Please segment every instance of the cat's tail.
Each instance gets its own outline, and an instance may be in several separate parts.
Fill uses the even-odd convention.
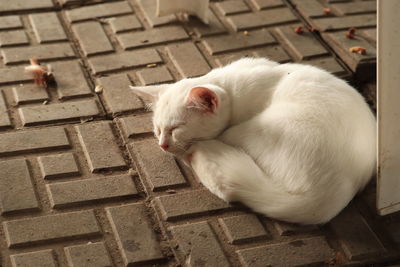
[[[356,192],[343,192],[346,190],[355,190],[348,186],[343,186],[340,188],[335,188],[335,184],[320,190],[314,190],[302,193],[297,193],[289,192],[284,186],[277,183],[264,172],[258,166],[247,154],[238,152],[237,156],[240,161],[225,161],[230,166],[220,166],[230,172],[225,185],[230,193],[229,201],[239,201],[255,211],[270,217],[285,221],[306,224],[315,224],[324,223],[328,221],[338,214],[350,201]]]

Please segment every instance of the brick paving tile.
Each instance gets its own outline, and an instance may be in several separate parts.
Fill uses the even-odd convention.
[[[49,100],[49,96],[46,90],[35,85],[28,84],[24,84],[26,85],[12,87],[13,95],[14,93],[15,102],[18,104],[31,103],[38,102],[42,102],[45,100]]]
[[[20,30],[14,30],[16,31],[0,32],[0,47],[6,47],[16,45],[24,45],[29,44],[29,41],[24,31]]]
[[[128,49],[133,48],[146,46],[156,44],[174,41],[184,40],[190,38],[187,34],[184,29],[178,26],[164,26],[166,27],[153,29],[145,31],[139,31],[132,33],[125,33],[118,35],[118,39],[124,49]]]
[[[24,11],[27,10],[31,11],[36,10],[48,9],[52,9],[54,6],[53,2],[50,0],[31,0],[27,1],[23,0],[4,0],[0,6],[0,14],[6,12]]]
[[[278,232],[280,236],[290,236],[308,232],[315,231],[319,228],[315,225],[301,225],[283,222],[278,221],[274,221],[273,224]]]
[[[112,113],[114,115],[124,112],[143,108],[143,104],[141,101],[133,92],[129,87],[131,83],[126,74],[119,74],[111,77],[103,77],[98,79],[97,83],[103,87],[103,95],[108,113]]]
[[[46,250],[40,250],[42,251],[23,253],[19,254],[11,255],[11,262],[13,267],[27,267],[31,266],[52,267],[57,267],[56,263],[54,253],[52,249],[48,249]]]
[[[35,194],[31,180],[31,178],[27,163],[25,159],[16,159],[12,160],[0,161],[0,201],[1,213],[16,211],[36,209],[39,207]]]
[[[282,44],[283,42],[293,54],[297,60],[301,60],[307,58],[318,56],[327,55],[328,51],[321,44],[312,34],[312,33],[308,31],[304,31],[303,34],[298,34],[294,32],[294,27],[280,27],[275,29],[275,31],[282,40]]]
[[[287,243],[272,245],[268,245],[245,249],[238,250],[237,252],[240,260],[243,266],[261,267],[268,266],[292,266],[325,264],[334,258],[334,252],[323,237],[314,237],[312,238],[307,238]]]
[[[220,2],[216,3],[216,6],[220,12],[224,15],[229,15],[246,12],[251,11],[249,7],[243,1],[239,0],[240,1],[234,0],[230,0],[228,1]]]
[[[23,26],[19,16],[12,15],[10,16],[4,16],[0,17],[0,29],[13,29],[22,28]]]
[[[348,72],[338,63],[336,59],[332,58],[319,58],[317,59],[312,59],[303,61],[302,63],[309,64],[314,66],[319,67],[332,73],[340,77],[344,77],[348,76]]]
[[[145,140],[138,140],[133,142],[129,147],[137,160],[137,163],[142,170],[146,181],[149,185],[151,190],[154,191],[162,190],[168,188],[179,186],[186,184],[186,180],[181,173],[173,157],[160,150],[160,149],[155,139],[147,139]]]
[[[116,176],[92,179],[88,179],[76,181],[57,183],[53,183],[46,186],[49,193],[51,205],[55,208],[92,201],[103,200],[107,200],[136,195],[137,191],[131,176],[127,175],[119,175],[121,176]]]
[[[284,63],[292,61],[291,57],[288,55],[286,51],[279,46],[270,46],[252,51],[244,52],[238,52],[231,54],[224,55],[218,56],[215,60],[216,64],[219,66],[224,66],[230,63],[243,57],[264,57],[277,62]]]
[[[37,152],[46,150],[50,150],[58,148],[66,148],[70,146],[70,144],[65,131],[62,127],[55,128],[47,128],[42,129],[21,131],[5,133],[0,134],[0,156],[13,155],[18,153]]]
[[[251,1],[258,10],[266,9],[271,8],[280,7],[284,6],[284,4],[282,0],[251,0]]]
[[[59,154],[38,157],[38,160],[41,172],[43,178],[48,179],[62,177],[72,176],[76,176],[80,174],[76,161],[76,159],[73,153],[63,153]]]
[[[331,228],[332,228],[338,237],[340,244],[346,255],[351,260],[359,260],[378,255],[383,255],[386,251],[386,250],[379,239],[362,216],[358,212],[351,204],[329,223]]]
[[[39,43],[42,43],[56,41],[64,41],[68,39],[65,33],[62,25],[56,13],[41,13],[39,14],[33,14],[28,16],[32,25],[36,37]]]
[[[252,52],[248,51],[250,52],[238,52],[231,54],[223,55],[216,57],[215,61],[218,66],[224,66],[237,60],[244,57],[249,57],[253,56],[257,57],[256,52]]]
[[[361,15],[357,15],[346,17],[338,17],[322,18],[313,20],[313,24],[322,31],[342,30],[346,30],[351,27],[364,28],[370,26],[376,26],[376,14],[363,14]]]
[[[7,221],[3,223],[7,244],[10,247],[25,246],[30,245],[35,243],[53,241],[61,239],[68,239],[79,237],[95,236],[100,234],[100,229],[93,211],[89,210],[84,211],[72,212],[54,215],[43,216],[16,220]]]
[[[12,67],[10,68],[1,68],[0,71],[0,84],[23,83],[21,82],[33,81],[32,77],[25,72],[24,68],[20,67]]]
[[[143,29],[142,28],[143,26],[135,15],[128,15],[130,16],[116,17],[112,18],[108,20],[109,23],[114,33],[118,33],[125,32],[131,30]]]
[[[99,53],[112,52],[114,49],[106,34],[101,26],[100,22],[94,21],[85,22],[73,25],[73,30],[77,37],[84,53],[86,56],[98,54]]]
[[[257,57],[265,57],[274,61],[276,61],[280,63],[285,63],[291,61],[291,59],[285,50],[283,49],[279,46],[271,46],[255,51],[254,54]]]
[[[256,13],[248,13],[229,16],[227,20],[236,31],[266,26],[272,26],[287,23],[293,22],[297,21],[297,18],[289,9],[286,8],[282,9],[274,9],[270,10],[260,11]]]
[[[138,135],[146,133],[151,133],[153,130],[152,117],[152,113],[144,113],[146,114],[141,114],[117,119],[117,120],[120,124],[124,133],[128,138],[132,138]]]
[[[292,2],[300,12],[301,13],[313,18],[322,17],[327,17],[327,14],[324,14],[324,10],[325,6],[320,2],[317,0],[309,0],[305,1],[297,0],[292,0]]]
[[[49,44],[36,46],[32,46],[28,48],[26,47],[15,47],[5,48],[1,50],[3,58],[5,64],[24,63],[28,63],[30,58],[36,57],[42,60],[49,60],[75,58],[75,54],[70,44],[66,43],[58,43],[56,44]]]
[[[366,1],[364,2],[359,2],[339,3],[333,4],[332,7],[343,15],[350,15],[355,14],[376,12],[377,6],[376,1]]]
[[[90,58],[89,62],[90,66],[95,74],[101,74],[110,72],[118,70],[125,70],[130,68],[144,66],[149,64],[159,63],[163,61],[155,49],[144,49],[146,50],[134,51],[130,51],[118,54],[106,55],[99,57]]]
[[[78,132],[80,142],[82,146],[91,171],[95,172],[106,169],[110,170],[113,169],[121,169],[126,168],[126,164],[120,151],[112,130],[112,124],[109,122],[97,122],[95,123],[85,124],[75,127]],[[107,154],[103,152],[107,150]]]
[[[72,267],[79,267],[83,266],[88,267],[111,267],[112,265],[105,246],[103,242],[93,243],[89,244],[72,246],[64,248],[68,264]]]
[[[57,90],[58,98],[63,100],[76,97],[83,96],[91,96],[92,92],[86,80],[81,67],[77,61],[68,61],[64,62],[57,62],[51,63],[51,67],[54,73],[62,73],[62,75],[55,75],[55,79],[57,84]]]
[[[224,232],[228,238],[228,242],[233,244],[237,244],[248,241],[261,240],[268,238],[269,234],[256,216],[251,214],[240,215],[236,216],[220,218],[218,220]]]
[[[0,128],[9,127],[11,126],[11,123],[9,115],[7,111],[7,107],[5,102],[3,93],[4,92],[0,91]]]
[[[66,11],[66,15],[70,22],[75,22],[82,21],[95,18],[108,17],[118,15],[122,15],[132,13],[132,10],[128,3],[124,1],[118,2],[101,4],[86,6]]]
[[[129,266],[145,262],[151,262],[162,259],[164,258],[156,236],[147,218],[146,210],[143,204],[137,203],[139,204],[132,204],[116,207],[106,208],[107,216],[111,223],[113,232],[115,234],[119,249],[121,250],[123,259],[125,265]]]
[[[169,83],[174,81],[174,79],[166,66],[161,66],[161,67],[145,69],[137,72],[137,75],[142,85],[151,85],[161,83]]]
[[[174,44],[167,47],[168,54],[181,75],[181,76],[185,78],[190,77],[200,76],[208,73],[211,69],[207,62],[197,48],[193,43],[184,43],[180,44]]]
[[[209,17],[209,23],[210,24],[206,25],[198,20],[194,20],[189,22],[189,24],[194,30],[194,31],[198,37],[202,37],[219,34],[225,33],[228,31],[212,11],[210,8],[208,15]]]
[[[177,19],[175,15],[170,15],[159,17],[156,14],[156,8],[157,3],[156,0],[138,0],[138,4],[141,10],[144,14],[146,19],[151,26],[154,27],[164,25],[173,22],[177,21]]]
[[[186,265],[191,267],[198,266],[231,266],[218,242],[218,241],[213,231],[207,222],[198,222],[200,223],[195,223],[172,227],[169,229],[171,232],[178,245],[178,257],[181,258],[181,261],[186,263]]]
[[[56,122],[59,121],[71,120],[78,119],[84,117],[90,117],[99,116],[101,113],[97,101],[92,99],[88,100],[83,100],[77,101],[45,105],[24,107],[18,108],[21,117],[22,123],[25,126]]]
[[[257,30],[259,31],[254,31],[248,36],[243,35],[245,34],[239,33],[232,35],[214,36],[203,39],[204,44],[208,52],[212,55],[224,52],[228,52],[246,48],[250,48],[258,46],[272,44],[276,43],[276,41],[269,31],[265,30]]]
[[[375,47],[368,42],[361,38],[354,39],[350,39],[346,38],[342,31],[337,33],[330,33],[325,35],[325,39],[330,41],[329,43],[337,52],[342,60],[355,72],[363,72],[361,71],[370,72],[374,72],[373,66],[375,66],[376,62],[376,51]],[[361,46],[366,48],[366,54],[364,55],[349,52],[349,49],[355,46]]]
[[[197,216],[205,214],[209,212],[229,209],[231,206],[227,203],[217,197],[204,188],[200,190],[196,190],[170,195],[159,196],[154,199],[154,204],[159,210],[161,214],[162,219],[170,221],[172,220],[183,219],[183,218],[195,215]]]
[[[371,42],[371,43],[376,44],[377,38],[377,30],[375,29],[369,29],[361,31],[361,33],[365,38]]]

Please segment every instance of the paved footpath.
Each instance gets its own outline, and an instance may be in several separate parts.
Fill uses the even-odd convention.
[[[212,1],[210,5],[210,26],[206,26],[195,19],[185,21],[173,15],[160,18],[155,16],[156,0],[103,1],[68,0],[0,0],[0,248],[1,266],[200,266],[250,266],[337,265],[395,263],[400,257],[400,214],[380,218],[374,211],[375,192],[373,184],[334,220],[324,226],[299,226],[276,221],[256,214],[239,205],[229,205],[210,194],[182,164],[160,150],[151,132],[151,114],[144,109],[144,103],[127,88],[129,84],[144,85],[175,81],[185,77],[199,76],[242,56],[268,57],[279,62],[302,62],[322,67],[356,84],[373,105],[376,34],[375,25],[376,1],[294,0],[241,0]],[[23,70],[33,55],[54,70],[57,87],[38,88]],[[368,48],[365,55],[350,53],[349,48],[358,45]],[[348,27],[358,27],[354,40],[344,36]],[[305,27],[303,34],[296,34],[293,29],[299,26]],[[321,33],[306,30],[310,26],[319,29]],[[93,91],[97,85],[104,90],[98,94]]]

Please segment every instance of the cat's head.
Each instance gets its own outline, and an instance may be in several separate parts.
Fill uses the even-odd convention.
[[[195,79],[185,79],[176,83],[163,85],[139,87],[130,87],[136,94],[152,101],[154,133],[158,140],[161,149],[168,152],[179,155],[184,153],[193,142],[200,140],[205,140],[214,138],[220,134],[227,126],[230,115],[230,105],[228,97],[224,89],[212,84],[197,84]]]

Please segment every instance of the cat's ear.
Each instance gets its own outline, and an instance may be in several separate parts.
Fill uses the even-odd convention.
[[[209,89],[205,87],[194,87],[196,88],[192,88],[188,96],[187,101],[187,107],[190,108],[196,109],[202,112],[207,113],[214,113],[218,106],[218,99],[216,93]]]
[[[154,102],[157,101],[159,97],[169,86],[169,84],[160,84],[162,85],[144,86],[129,86],[131,90],[133,90],[134,93],[141,97],[148,98],[146,99],[150,99]]]

